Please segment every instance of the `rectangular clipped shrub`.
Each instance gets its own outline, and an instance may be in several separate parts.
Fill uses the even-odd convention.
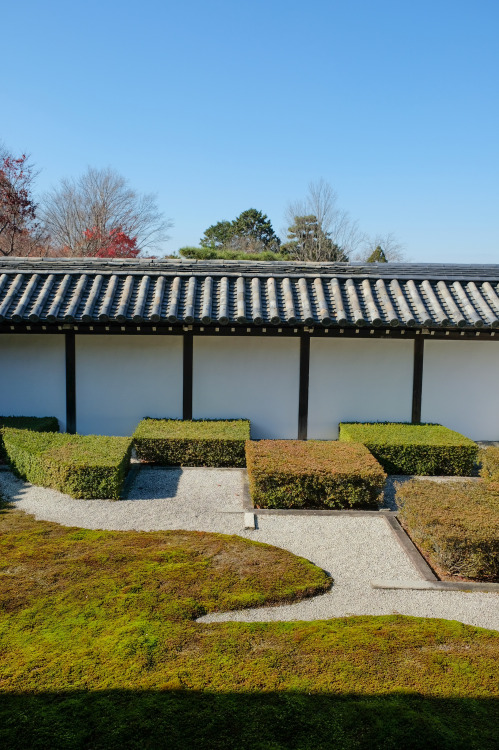
[[[488,490],[492,492],[499,493],[499,447],[490,447],[480,452],[479,456],[481,463],[480,475],[488,485]]]
[[[146,418],[139,423],[133,437],[138,458],[143,461],[155,463],[160,465],[183,466],[240,467],[245,467],[245,443],[250,437],[250,421],[241,419],[235,420],[183,420]]]
[[[413,479],[398,486],[397,501],[400,508],[399,517],[411,537],[438,572],[482,580],[499,580],[499,496],[489,492],[484,482],[438,482]]]
[[[384,486],[386,475],[380,465],[362,444],[349,444],[331,441],[263,440],[256,442],[246,442],[246,456],[250,488],[254,505],[261,508],[363,508],[376,507],[379,496]]]
[[[478,453],[478,446],[471,440],[460,434],[440,425],[433,424],[385,423],[340,423],[339,441],[361,443],[365,445],[389,474],[414,475],[444,475],[471,476]]]
[[[57,418],[53,417],[29,417],[11,416],[9,417],[0,417],[0,430],[4,427],[9,427],[40,432],[59,432],[59,424]],[[0,431],[0,464],[7,463],[8,458],[3,445],[3,440]]]
[[[119,499],[129,465],[131,450],[131,439],[127,437],[88,436],[53,433],[42,433],[3,427],[2,431],[5,448],[13,470],[20,477],[34,484],[52,488],[68,494],[75,498]]]

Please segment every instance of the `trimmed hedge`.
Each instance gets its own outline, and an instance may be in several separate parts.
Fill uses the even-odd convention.
[[[484,479],[490,492],[499,493],[499,447],[490,447],[480,451],[479,457],[481,462],[480,476]]]
[[[129,465],[132,443],[129,437],[86,436],[55,433],[41,433],[11,428],[2,428],[2,432],[4,443],[13,471],[22,478],[34,484],[52,488],[68,494],[75,498],[93,499],[98,498],[119,499]]]
[[[384,486],[386,475],[380,465],[363,445],[341,443],[334,441],[264,440],[256,442],[247,441],[246,446],[246,456],[250,488],[255,506],[262,508],[368,508],[377,506],[378,498]]]
[[[340,423],[339,441],[361,443],[366,446],[389,474],[414,475],[440,475],[467,476],[471,475],[478,455],[478,446],[471,440],[460,434],[440,425],[432,424],[387,423]]]
[[[427,556],[431,564],[445,574],[456,575],[479,580],[499,580],[499,498],[488,491],[486,484],[481,482],[436,482],[415,479],[398,486],[397,499],[400,508],[399,517],[413,540]]]
[[[133,436],[134,443],[138,458],[143,461],[161,465],[180,466],[245,467],[245,443],[250,437],[250,421],[241,419],[235,420],[183,420],[146,418],[139,423]]]
[[[27,417],[12,416],[8,417],[0,417],[0,464],[8,463],[8,457],[4,449],[1,433],[1,428],[8,427],[19,429],[30,430],[38,432],[59,432],[59,423],[56,417]]]

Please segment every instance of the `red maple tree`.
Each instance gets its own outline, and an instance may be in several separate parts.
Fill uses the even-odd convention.
[[[28,156],[24,154],[17,158],[5,153],[0,156],[0,252],[3,256],[14,254],[23,255],[28,254],[29,248],[34,241],[34,236],[39,227],[35,220],[37,207],[31,196],[31,188],[35,175],[32,167],[28,162]]]
[[[136,258],[140,251],[137,245],[137,237],[131,237],[123,231],[121,227],[109,230],[107,234],[97,227],[93,227],[84,231],[84,236],[87,247],[86,255],[103,258]]]

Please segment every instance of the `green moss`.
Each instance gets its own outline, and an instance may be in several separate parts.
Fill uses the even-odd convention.
[[[245,441],[250,438],[250,422],[246,420],[175,420],[146,418],[140,422],[134,434],[133,439],[137,454],[141,460],[164,465],[238,467],[245,466],[245,454],[244,449]]]
[[[85,436],[54,433],[41,433],[5,427],[1,432],[12,469],[20,477],[34,484],[53,488],[77,498],[102,498],[119,499],[129,465],[131,449],[131,438],[96,436]]]
[[[471,475],[478,455],[478,446],[471,440],[460,434],[440,425],[430,424],[387,423],[340,423],[339,441],[361,443],[365,445],[389,474],[424,475],[446,475],[467,476]]]
[[[499,633],[448,621],[396,616],[343,618],[313,622],[234,623],[200,624],[191,618],[205,611],[286,600],[324,591],[330,583],[321,570],[288,552],[234,537],[193,532],[114,532],[73,529],[33,520],[19,511],[0,512],[0,690],[0,744],[10,750],[84,750],[155,750],[159,748],[318,750],[384,750],[440,748],[444,750],[496,750],[497,746]]]

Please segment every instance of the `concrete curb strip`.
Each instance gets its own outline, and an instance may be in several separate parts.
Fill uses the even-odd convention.
[[[425,591],[449,591],[491,593],[499,593],[499,583],[456,581],[442,581],[438,580],[432,581],[427,580],[419,581],[394,581],[372,581],[370,586],[374,589],[408,590]]]

